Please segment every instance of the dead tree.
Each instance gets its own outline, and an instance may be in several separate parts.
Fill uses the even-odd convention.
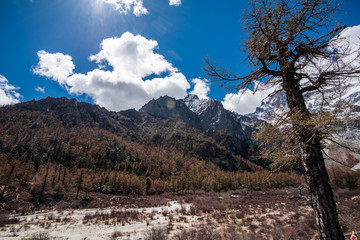
[[[309,191],[312,206],[315,212],[319,235],[320,239],[345,239],[338,220],[337,210],[325,165],[322,152],[323,148],[322,141],[326,138],[338,119],[332,116],[333,112],[326,112],[323,107],[316,114],[308,109],[304,95],[308,93],[318,93],[324,105],[328,102],[326,91],[332,88],[341,91],[345,88],[347,78],[359,75],[359,68],[353,63],[359,58],[352,49],[347,47],[346,40],[339,35],[345,26],[334,25],[334,16],[340,9],[340,5],[331,0],[274,0],[252,0],[250,8],[244,17],[245,30],[249,33],[244,46],[250,64],[253,70],[245,76],[229,72],[227,68],[222,67],[209,59],[205,59],[205,70],[212,79],[230,85],[233,90],[240,91],[251,87],[256,91],[259,85],[276,86],[278,91],[282,91],[286,97],[288,108],[280,117],[277,122],[283,123],[282,128],[275,128],[281,133],[285,128],[286,132],[282,139],[277,141],[277,149],[281,149],[284,156],[292,156],[300,161],[304,170],[304,175]],[[273,153],[272,149],[267,153]]]

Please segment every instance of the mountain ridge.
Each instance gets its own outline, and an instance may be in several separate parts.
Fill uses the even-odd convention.
[[[40,135],[44,128],[56,132],[56,129],[60,127],[64,133],[75,131],[75,129],[88,129],[89,133],[93,131],[105,132],[107,135],[122,139],[127,142],[131,143],[135,143],[146,148],[149,146],[159,146],[162,148],[177,149],[176,152],[183,152],[187,155],[201,159],[208,159],[224,170],[252,170],[251,164],[244,159],[240,155],[233,152],[229,149],[216,142],[210,137],[202,133],[202,130],[195,127],[179,118],[159,118],[142,111],[137,111],[133,109],[117,112],[111,112],[101,107],[92,104],[79,102],[75,99],[59,98],[52,98],[48,97],[37,101],[32,101],[21,103],[11,106],[0,108],[1,116],[0,120],[4,123],[2,130],[5,136],[11,136],[12,140],[0,139],[0,151],[12,155],[5,149],[14,149],[14,146],[19,146],[19,139],[26,141],[20,144],[41,145],[38,141],[48,142]],[[23,155],[25,150],[22,147],[20,151],[17,155]],[[84,139],[78,141],[91,141],[94,139],[86,139],[86,136],[82,136]],[[36,152],[47,152],[46,148],[41,150],[33,150]],[[22,132],[17,132],[14,125],[23,130]],[[88,138],[94,138],[90,133]],[[49,135],[50,139],[57,137]],[[192,114],[189,109],[187,113]],[[182,107],[187,108],[183,103]],[[66,139],[70,137],[62,136]],[[31,140],[35,138],[39,140]],[[53,142],[57,142],[54,138]],[[253,163],[253,167],[257,168]]]
[[[183,132],[198,132],[195,134],[201,134],[210,141],[210,145],[218,145],[215,149],[224,148],[221,152],[222,157],[217,156],[215,162],[223,169],[235,170],[239,168],[233,163],[237,161],[230,154],[247,159],[255,153],[249,151],[258,148],[251,138],[252,132],[257,130],[271,110],[280,111],[286,107],[286,100],[283,94],[279,93],[262,102],[261,106],[252,114],[240,115],[225,109],[220,101],[213,99],[201,99],[195,95],[189,95],[183,99],[176,99],[168,96],[164,96],[150,101],[139,110],[132,109],[116,112],[110,111],[100,106],[83,102],[79,102],[75,99],[59,98],[48,97],[37,101],[30,101],[6,107],[0,109],[21,109],[31,111],[37,111],[60,120],[70,128],[81,124],[87,127],[93,127],[106,130],[133,141],[151,145],[155,143],[171,147],[165,142],[177,142],[176,138],[182,138]],[[328,152],[329,156],[336,158],[347,156],[352,166],[357,164],[353,159],[359,160],[358,154],[346,153],[342,155],[337,154],[335,147],[329,145]],[[343,138],[353,138],[357,140],[359,127],[349,126]],[[212,156],[201,150],[196,154],[199,158],[202,153],[208,158],[212,158],[217,152],[212,152]],[[186,147],[181,149],[179,146],[179,151],[187,151]],[[330,158],[326,158],[328,163],[333,163]],[[36,123],[30,127],[36,129]],[[246,167],[249,171],[252,168]],[[6,110],[3,115],[6,116]]]

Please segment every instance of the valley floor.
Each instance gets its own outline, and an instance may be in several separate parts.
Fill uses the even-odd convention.
[[[24,213],[17,212],[6,215],[11,220],[5,221],[3,212],[2,223],[0,220],[0,239],[56,239],[60,240],[97,239],[235,239],[316,239],[316,231],[314,215],[304,196],[300,194],[299,189],[288,188],[257,191],[240,190],[226,193],[200,192],[181,194],[168,194],[148,196],[121,196],[97,194],[90,194],[81,200],[72,201],[72,209],[49,206],[43,206],[43,209]],[[339,190],[335,193],[338,206],[338,210],[341,223],[345,233],[360,230],[360,189],[356,190]],[[5,209],[4,204],[1,209]]]

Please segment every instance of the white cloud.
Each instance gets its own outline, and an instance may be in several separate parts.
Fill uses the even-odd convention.
[[[193,91],[190,92],[190,94],[196,95],[200,98],[204,99],[208,99],[209,98],[208,95],[210,91],[210,84],[208,80],[206,79],[200,80],[202,79],[197,78],[195,79],[193,79],[192,82],[194,85]]]
[[[135,36],[127,31],[119,38],[109,38],[102,41],[101,46],[101,50],[98,54],[90,56],[89,60],[96,61],[100,66],[103,64],[107,64],[113,67],[115,72],[120,72],[124,74],[123,79],[113,79],[116,81],[133,81],[134,76],[139,80],[152,74],[160,74],[163,72],[172,71],[176,71],[176,68],[172,67],[171,63],[167,62],[162,55],[154,53],[154,51],[157,47],[158,43],[153,40],[149,40],[139,35]]]
[[[19,88],[12,86],[9,82],[4,76],[0,75],[0,106],[13,104],[18,103],[21,96],[18,92],[15,91],[19,89]]]
[[[253,112],[256,110],[256,107],[260,106],[262,99],[258,94],[254,94],[253,90],[247,89],[244,94],[241,92],[233,94],[226,94],[222,102],[225,109],[241,114],[245,114]]]
[[[141,0],[103,0],[105,4],[106,3],[109,4],[116,10],[123,14],[127,14],[130,12],[132,12],[135,16],[139,16],[148,14],[148,10],[143,6],[143,1]]]
[[[176,6],[182,5],[181,4],[181,0],[170,0],[169,3],[169,5]]]
[[[275,89],[274,87],[270,88],[268,88],[264,85],[260,83],[256,82],[255,85],[257,85],[258,89],[255,93],[253,90],[249,89],[244,90],[234,94],[226,94],[222,102],[223,106],[227,109],[234,112],[241,114],[245,114],[254,112],[257,109],[255,108],[260,106],[262,101],[269,96],[269,94],[273,93]]]
[[[42,50],[37,52],[39,58],[39,62],[37,66],[33,68],[33,72],[38,75],[44,76],[48,78],[51,78],[57,81],[62,85],[65,84],[66,80],[73,72],[75,65],[73,64],[71,56],[60,53],[56,53],[52,54],[48,53]]]
[[[185,76],[174,67],[161,55],[154,52],[158,47],[158,43],[153,40],[149,40],[139,35],[135,36],[133,34],[126,32],[119,38],[110,38],[102,40],[100,53],[90,56],[89,60],[94,61],[98,64],[97,68],[85,74],[76,73],[72,75],[74,67],[70,56],[57,53],[57,58],[65,61],[55,61],[55,63],[61,62],[67,64],[55,64],[53,59],[55,54],[47,53],[44,51],[37,52],[40,60],[38,66],[34,69],[34,73],[50,78],[56,81],[66,89],[69,93],[78,95],[85,94],[91,97],[95,103],[105,107],[111,110],[122,110],[132,108],[139,108],[153,98],[157,98],[166,94],[176,98],[181,98],[185,96],[190,86]]]
[[[40,93],[45,93],[45,89],[39,86],[35,88],[35,91],[42,92]]]
[[[147,9],[145,8],[143,4],[143,0],[97,0],[110,5],[117,11],[118,11],[123,14],[127,14],[131,13],[137,16],[145,15],[149,13]],[[169,0],[169,5],[172,6],[180,6],[181,4],[181,0]]]

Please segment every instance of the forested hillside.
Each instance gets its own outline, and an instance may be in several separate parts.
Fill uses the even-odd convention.
[[[41,202],[45,193],[63,194],[71,189],[81,192],[96,191],[121,194],[151,194],[169,191],[174,192],[202,189],[216,191],[246,187],[253,188],[295,185],[299,183],[299,177],[292,173],[280,173],[268,180],[269,174],[260,166],[235,154],[225,147],[220,145],[197,129],[179,119],[174,118],[168,119],[154,117],[146,113],[140,113],[134,110],[119,112],[110,112],[103,108],[86,103],[80,103],[75,100],[46,98],[42,100],[28,102],[0,108],[0,145],[1,179],[5,186],[10,182],[17,182],[30,186],[31,196],[34,201]]]

